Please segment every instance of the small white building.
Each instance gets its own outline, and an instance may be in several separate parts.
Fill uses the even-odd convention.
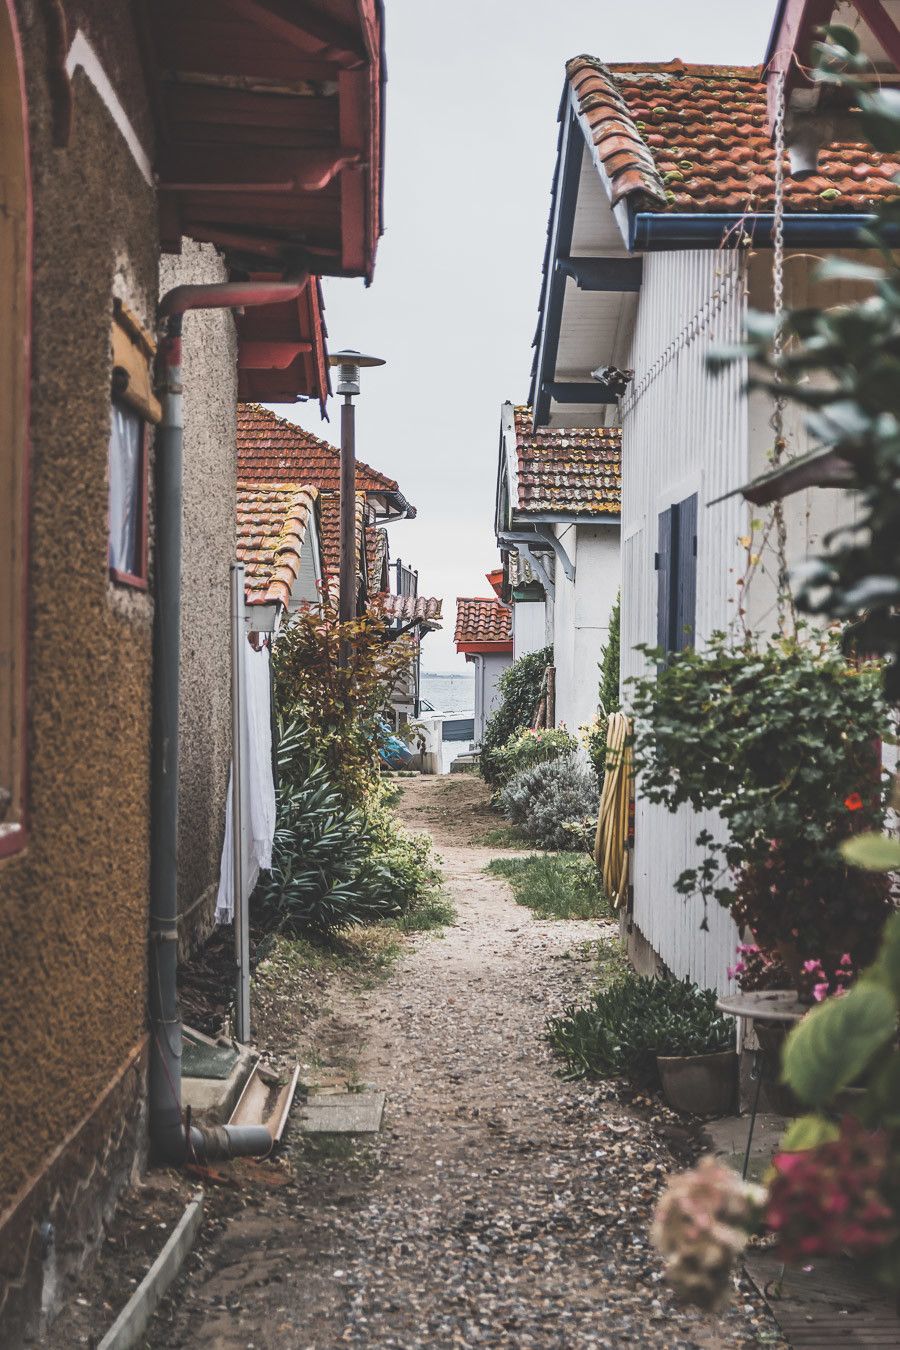
[[[748,308],[772,310],[773,161],[765,89],[759,69],[636,63],[608,67],[583,55],[567,63],[531,395],[536,427],[620,425],[622,461],[622,677],[625,704],[628,678],[646,672],[638,643],[676,651],[743,622],[764,635],[776,628],[776,561],[752,521],[765,514],[731,492],[766,469],[773,446],[772,403],[761,394],[746,395],[747,365],[738,361],[717,377],[707,367],[709,353],[742,340]],[[631,954],[646,969],[662,961],[672,972],[724,991],[739,937],[729,913],[712,905],[705,920],[701,900],[681,898],[672,884],[682,870],[699,862],[696,835],[719,824],[683,809],[675,816],[643,799],[637,782],[628,930]],[[793,308],[859,298],[860,289],[846,283],[815,286],[812,273],[821,255],[854,248],[867,213],[890,192],[889,178],[895,169],[862,145],[833,143],[813,179],[787,180],[785,196],[785,303]],[[848,494],[805,489],[785,503],[789,563],[821,548],[823,535],[853,514]],[[811,448],[800,416],[792,409],[784,420],[789,455]]]
[[[510,606],[494,597],[458,597],[455,634],[457,652],[464,655],[475,671],[473,745],[478,748],[483,737],[486,722],[500,701],[498,683],[500,676],[513,662],[512,612]]]
[[[598,707],[599,666],[608,636],[610,618],[620,586],[619,533],[621,488],[620,435],[618,427],[535,428],[532,409],[506,403],[502,407],[495,521],[497,541],[505,560],[505,578],[513,608],[513,635],[515,656],[553,644],[555,673],[555,722],[574,732],[593,719]]]

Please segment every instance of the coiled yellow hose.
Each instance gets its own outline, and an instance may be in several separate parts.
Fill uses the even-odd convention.
[[[595,863],[602,874],[605,890],[614,907],[620,907],[626,901],[629,869],[629,841],[631,806],[633,798],[633,758],[631,746],[631,722],[623,713],[612,713],[608,720],[605,775],[600,800],[594,852]]]

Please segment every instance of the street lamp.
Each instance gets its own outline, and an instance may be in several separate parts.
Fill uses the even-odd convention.
[[[330,365],[339,368],[336,392],[344,397],[341,410],[340,545],[339,618],[341,622],[349,622],[355,617],[357,588],[355,511],[356,501],[355,410],[353,399],[360,394],[360,372],[362,368],[385,365],[384,359],[364,355],[352,348],[330,355]]]

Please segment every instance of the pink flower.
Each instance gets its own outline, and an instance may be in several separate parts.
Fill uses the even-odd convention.
[[[810,959],[803,962],[803,970],[808,973],[816,972],[821,970],[821,964],[819,960],[814,959]]]
[[[829,990],[829,986],[827,982],[822,982],[815,985],[812,991],[813,997],[816,1002],[821,1002],[827,997]]]

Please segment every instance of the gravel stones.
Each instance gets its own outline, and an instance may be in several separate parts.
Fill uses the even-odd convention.
[[[785,1344],[749,1283],[720,1317],[677,1306],[647,1236],[652,1208],[669,1173],[692,1156],[694,1132],[651,1098],[623,1100],[614,1084],[565,1083],[542,1035],[544,1019],[590,991],[598,923],[538,920],[513,902],[505,882],[482,873],[492,851],[469,843],[484,827],[484,789],[477,779],[464,776],[409,780],[400,809],[408,825],[429,828],[445,861],[448,890],[458,910],[457,924],[440,935],[420,935],[380,986],[354,991],[335,973],[329,1002],[363,1045],[358,1074],[388,1093],[383,1129],[373,1142],[338,1141],[317,1151],[290,1126],[278,1186],[259,1180],[249,1162],[231,1170],[241,1185],[210,1198],[220,1209],[193,1259],[193,1269],[155,1320],[148,1339],[154,1347],[387,1347],[459,1346],[562,1347],[744,1347]]]

